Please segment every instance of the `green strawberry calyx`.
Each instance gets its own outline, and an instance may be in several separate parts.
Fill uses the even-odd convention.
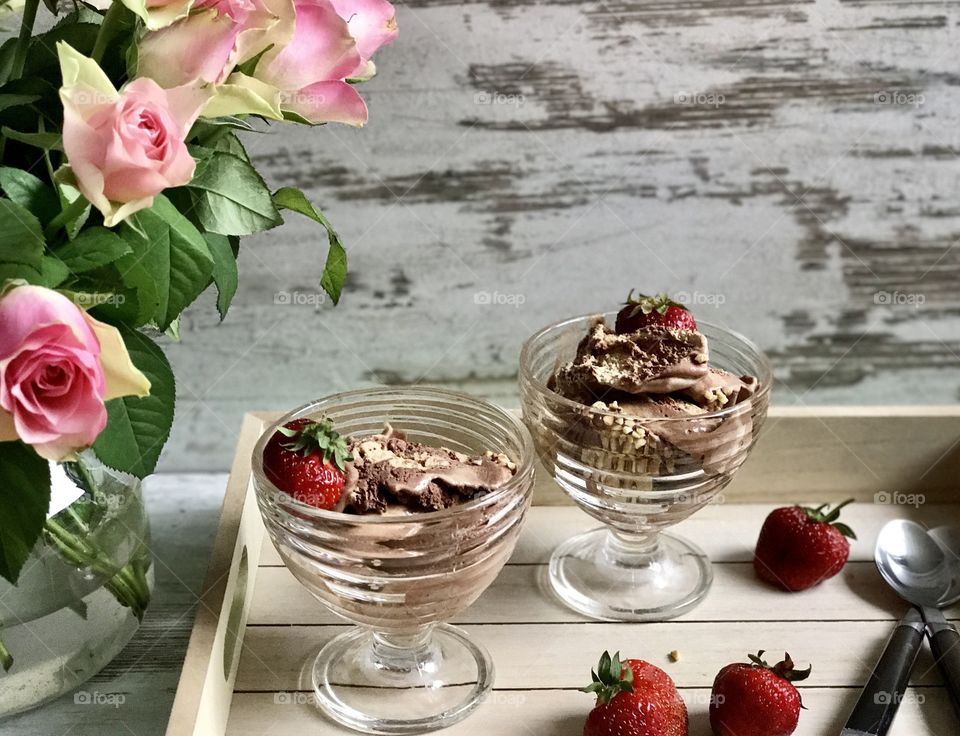
[[[822,504],[814,508],[804,507],[800,507],[804,512],[808,518],[815,522],[824,523],[828,524],[836,528],[842,535],[851,539],[857,539],[855,532],[846,524],[838,521],[842,508],[855,501],[851,498],[844,501],[831,509],[829,504]]]
[[[332,421],[328,419],[318,421],[310,420],[304,426],[297,428],[278,427],[278,432],[294,441],[280,445],[286,449],[306,457],[316,452],[321,452],[324,463],[328,463],[332,460],[335,467],[345,473],[345,463],[354,459],[349,451],[346,440],[334,429]]]
[[[580,689],[581,692],[597,694],[599,704],[607,704],[618,694],[624,692],[633,692],[633,669],[621,662],[619,651],[611,657],[608,651],[604,651],[595,670],[591,671],[592,683]]]
[[[783,660],[772,666],[763,660],[764,650],[760,650],[757,655],[747,654],[752,666],[770,670],[775,674],[785,680],[792,683],[804,680],[808,678],[812,671],[812,665],[804,670],[797,670],[792,659],[789,654],[785,652]]]
[[[649,314],[656,312],[661,315],[665,315],[670,307],[674,307],[688,311],[685,305],[671,299],[666,292],[651,296],[643,294],[634,295],[632,288],[624,304],[626,306],[633,306],[633,309],[629,312],[628,317],[633,317],[640,313]]]

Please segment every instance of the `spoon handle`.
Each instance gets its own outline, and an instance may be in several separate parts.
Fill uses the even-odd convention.
[[[924,638],[924,623],[920,612],[912,606],[895,629],[888,642],[845,726],[841,736],[884,736],[890,727],[907,687],[912,669]]]
[[[944,680],[953,706],[958,718],[960,718],[960,635],[954,627],[947,621],[938,609],[924,608],[923,614],[927,622],[928,633],[930,638],[931,649]]]

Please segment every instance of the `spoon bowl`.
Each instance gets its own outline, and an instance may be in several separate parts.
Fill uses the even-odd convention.
[[[939,604],[941,608],[952,605],[960,599],[960,527],[942,526],[929,530],[929,534],[944,551],[950,573],[950,585]]]
[[[951,563],[940,544],[920,525],[915,522],[901,519],[888,522],[879,534],[875,550],[875,562],[883,578],[902,598],[916,605],[939,608],[946,596],[953,594],[960,596],[960,581],[955,582]]]

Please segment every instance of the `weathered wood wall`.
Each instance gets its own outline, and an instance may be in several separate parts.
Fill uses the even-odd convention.
[[[331,126],[313,131],[289,129],[250,140],[252,154],[274,184],[302,186],[325,208],[348,244],[352,276],[340,307],[320,303],[316,282],[325,249],[315,228],[291,215],[287,227],[243,244],[240,295],[223,325],[208,302],[192,309],[182,326],[182,344],[168,348],[180,380],[180,413],[164,464],[167,469],[225,468],[243,410],[290,407],[332,391],[376,383],[428,380],[512,400],[518,349],[528,332],[560,317],[612,306],[632,287],[688,293],[698,316],[737,327],[768,348],[778,368],[777,402],[953,402],[960,388],[960,348],[958,154],[960,83],[955,52],[960,11],[957,2],[729,0],[414,0],[398,7],[401,39],[377,57],[381,75],[362,89],[371,106],[371,124],[363,131]]]

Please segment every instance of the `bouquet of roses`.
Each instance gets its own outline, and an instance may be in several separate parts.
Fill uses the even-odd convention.
[[[20,33],[0,46],[0,526],[0,576],[14,583],[39,536],[52,533],[47,516],[50,493],[50,461],[64,463],[83,489],[85,456],[140,479],[153,471],[174,414],[174,377],[155,339],[165,333],[176,340],[180,313],[211,285],[217,287],[217,309],[224,318],[236,288],[239,238],[281,225],[284,209],[310,217],[325,230],[329,244],[320,284],[336,303],[346,275],[346,254],[332,226],[298,189],[270,190],[251,162],[237,133],[262,131],[270,120],[312,125],[328,122],[364,125],[368,109],[354,86],[376,73],[371,56],[398,33],[393,8],[387,0],[77,0],[45,33],[33,32],[40,0],[24,0]],[[43,0],[53,14],[59,11],[57,0]]]

